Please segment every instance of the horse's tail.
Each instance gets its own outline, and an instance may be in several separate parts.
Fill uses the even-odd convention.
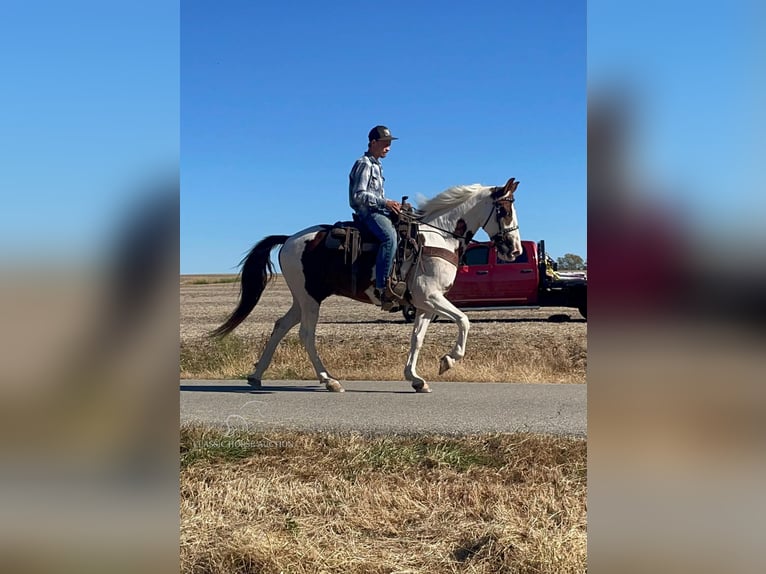
[[[209,333],[209,337],[222,337],[232,332],[251,312],[259,301],[268,282],[274,276],[274,268],[270,258],[270,253],[273,248],[286,242],[289,236],[283,235],[273,235],[265,238],[255,245],[240,263],[241,273],[240,299],[237,307],[223,324]]]

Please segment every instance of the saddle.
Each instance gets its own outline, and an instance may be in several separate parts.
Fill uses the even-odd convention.
[[[344,256],[344,262],[351,265],[354,276],[356,275],[356,264],[361,253],[376,252],[379,246],[379,241],[362,223],[356,214],[353,214],[353,221],[340,221],[333,224],[327,232],[324,242],[324,247],[329,250],[342,251]],[[401,214],[391,216],[398,236],[395,261],[390,278],[395,281],[402,281],[406,278],[401,276],[401,264],[412,255],[417,249],[418,224],[415,218],[412,205],[406,202],[407,197],[403,196]]]
[[[344,263],[354,265],[362,252],[371,252],[377,250],[379,243],[376,237],[365,228],[354,214],[354,221],[340,221],[333,224],[327,233],[324,242],[324,247],[329,250],[336,251],[342,251],[344,255]]]

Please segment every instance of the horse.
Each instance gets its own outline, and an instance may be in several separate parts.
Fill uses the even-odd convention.
[[[453,348],[440,358],[440,375],[464,358],[469,327],[469,319],[444,296],[455,280],[460,251],[480,228],[484,229],[498,248],[498,256],[510,262],[523,252],[513,195],[520,183],[511,177],[504,186],[485,186],[478,184],[451,187],[438,195],[421,203],[414,212],[418,225],[417,247],[402,265],[401,274],[407,285],[406,297],[416,310],[409,354],[403,374],[418,394],[431,392],[429,385],[416,371],[418,358],[429,324],[436,316],[448,318],[457,324],[458,334]],[[260,387],[262,378],[280,341],[299,322],[299,337],[310,358],[320,383],[330,392],[345,392],[342,384],[327,371],[316,350],[315,333],[321,303],[332,294],[380,306],[374,292],[374,272],[375,252],[362,253],[355,269],[341,251],[326,249],[324,242],[331,226],[318,224],[291,235],[274,235],[266,237],[256,244],[240,263],[241,288],[237,306],[225,322],[210,333],[210,337],[222,337],[232,332],[253,310],[275,272],[270,257],[271,250],[281,245],[278,256],[283,276],[293,296],[291,308],[275,322],[270,338],[247,380],[252,387]]]

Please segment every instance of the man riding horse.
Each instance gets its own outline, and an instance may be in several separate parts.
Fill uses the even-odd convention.
[[[439,375],[451,368],[464,357],[470,324],[467,316],[444,296],[455,281],[461,247],[481,228],[494,241],[499,259],[512,262],[523,251],[514,202],[518,181],[511,177],[502,187],[477,184],[452,186],[430,199],[418,203],[416,212],[403,198],[403,204],[386,199],[380,159],[387,155],[394,138],[388,128],[378,125],[369,132],[367,152],[354,165],[349,176],[349,202],[355,213],[356,227],[345,221],[334,225],[318,224],[291,235],[270,235],[258,242],[241,262],[240,295],[237,306],[223,323],[209,334],[214,337],[226,336],[245,320],[255,307],[275,273],[270,254],[278,245],[281,273],[293,297],[289,310],[275,322],[271,335],[247,380],[250,385],[259,387],[280,342],[292,328],[300,323],[299,337],[310,358],[319,381],[331,392],[344,392],[341,382],[329,373],[317,352],[316,331],[321,303],[334,295],[381,306],[384,311],[392,311],[403,297],[416,309],[409,354],[403,374],[418,394],[431,392],[426,381],[417,372],[417,362],[428,326],[437,316],[449,319],[458,326],[454,347],[439,360]],[[373,246],[357,228],[362,227],[380,242],[375,259],[374,288],[372,284]],[[401,268],[392,270],[397,257],[402,264]]]
[[[397,248],[398,236],[391,218],[391,214],[398,216],[401,210],[401,204],[393,200],[386,199],[384,189],[384,179],[380,160],[385,157],[390,150],[391,142],[396,139],[387,127],[379,125],[371,129],[368,135],[368,151],[354,163],[349,176],[349,204],[357,216],[359,223],[368,229],[380,242],[376,258],[374,295],[380,301],[381,309],[385,311],[393,311],[406,292],[406,284],[400,281],[392,285],[389,280]]]

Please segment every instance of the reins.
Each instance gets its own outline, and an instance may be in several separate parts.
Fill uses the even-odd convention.
[[[457,239],[462,244],[454,253],[444,248],[421,246],[415,250],[413,263],[406,273],[405,280],[406,282],[413,270],[422,264],[421,254],[443,258],[457,267],[459,259],[459,254],[470,243],[481,243],[474,238],[475,232],[470,231],[466,228],[462,233],[457,233],[461,220],[465,229],[465,223],[461,218],[453,231],[422,221],[427,214],[417,215],[411,207],[399,213],[399,219],[408,225],[414,222],[420,225],[428,227],[445,235]],[[512,196],[509,200],[500,199],[509,192],[507,191],[512,180],[504,187],[496,187],[492,193],[493,206],[480,228],[486,228],[494,212],[497,219],[499,231],[492,239],[497,244],[505,234],[519,229],[518,224],[512,228],[506,230],[502,229],[501,221],[509,213],[507,208],[500,202],[508,201],[512,204],[514,200]],[[405,204],[406,196],[401,203]]]
[[[421,225],[427,226],[439,231],[447,234],[457,239],[466,241],[468,243],[473,243],[471,242],[479,243],[479,241],[474,239],[472,234],[467,238],[468,231],[462,235],[458,234],[423,221],[422,222],[422,217],[412,217],[411,220],[416,222]],[[484,223],[479,228],[483,228],[487,225],[494,213],[496,213],[497,207],[493,204],[493,208],[488,215]],[[519,229],[518,224],[516,226],[505,231],[510,232],[515,231]]]
[[[424,222],[419,218],[415,217],[413,220],[420,224],[442,232],[452,236],[457,239],[465,239],[465,235],[460,235],[446,229],[441,228],[432,224]],[[490,220],[488,218],[487,222]]]
[[[468,230],[465,221],[461,218],[456,222],[454,231],[423,221],[430,213],[418,212],[413,209],[411,205],[406,203],[406,196],[402,198],[402,209],[398,214],[399,218],[395,225],[403,224],[408,227],[411,234],[413,229],[412,224],[416,224],[415,229],[421,225],[436,231],[446,237],[457,239],[460,244],[454,251],[440,247],[427,246],[408,235],[409,240],[416,248],[411,252],[410,265],[404,275],[404,281],[408,283],[413,272],[424,272],[423,256],[441,258],[458,268],[460,259],[467,245],[480,242],[474,238],[476,231]],[[519,184],[512,178],[502,187],[494,187],[491,193],[492,207],[484,222],[479,228],[485,229],[494,213],[498,223],[498,232],[492,237],[492,241],[500,248],[500,242],[507,249],[505,243],[507,233],[519,230],[518,224],[511,228],[503,230],[502,222],[512,212],[514,200],[513,193]],[[509,195],[509,199],[501,199]],[[504,204],[510,203],[509,207]]]

